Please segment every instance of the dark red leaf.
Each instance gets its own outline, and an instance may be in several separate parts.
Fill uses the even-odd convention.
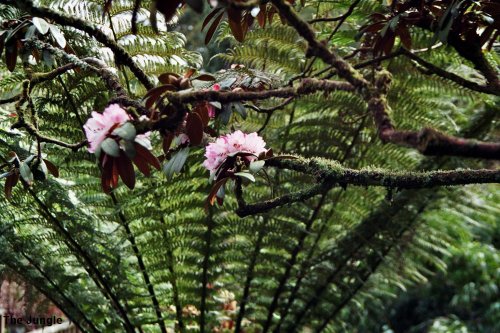
[[[181,76],[177,75],[179,74],[167,72],[169,73],[164,73],[158,76],[159,81],[163,84],[172,84]]]
[[[269,24],[272,24],[272,21],[274,16],[277,12],[276,7],[275,9],[274,5],[270,8],[272,9],[269,9],[267,13],[268,19]]]
[[[5,60],[7,67],[8,70],[12,72],[15,69],[18,52],[17,46],[15,42],[16,41],[12,42],[8,42],[5,46]]]
[[[384,54],[387,55],[390,53],[394,45],[395,41],[395,34],[391,31],[389,32],[388,32],[384,38],[386,40],[383,45],[383,47],[382,49]]]
[[[166,22],[168,22],[172,19],[175,14],[177,9],[182,1],[183,0],[172,0],[168,1],[156,0],[155,5],[156,3],[156,9],[162,13],[165,17]]]
[[[213,205],[216,199],[216,197],[218,190],[231,178],[224,178],[217,181],[212,188],[207,198],[205,209],[208,210],[208,207]]]
[[[4,46],[4,41],[6,34],[6,32],[5,32],[0,35],[0,58],[3,52]]]
[[[186,133],[188,136],[192,145],[198,145],[202,142],[203,136],[203,122],[200,116],[196,113],[193,113],[193,112],[188,114],[186,125]]]
[[[258,23],[261,28],[264,28],[266,23],[267,9],[267,5],[263,4],[264,5],[260,5],[260,11],[258,15],[257,16]]]
[[[162,148],[166,156],[168,154],[171,144],[173,140],[174,136],[172,133],[169,133],[163,136]]]
[[[39,60],[40,62],[41,56],[38,50],[37,49],[33,49],[32,52],[32,54],[38,64]]]
[[[170,84],[167,84],[160,86],[152,89],[147,92],[144,98],[147,102],[145,104],[147,108],[151,108],[154,104],[161,96],[164,92],[169,91],[174,91],[176,90],[175,86],[174,86]]]
[[[205,127],[204,132],[213,137],[217,137],[218,135],[218,134],[213,128],[209,127]]]
[[[112,165],[112,171],[110,185],[113,189],[118,187],[119,176],[118,165],[118,159],[116,158],[110,157],[110,158]]]
[[[109,194],[111,190],[111,186],[110,186],[112,174],[113,164],[111,158],[109,158],[106,154],[102,154],[102,164],[101,183],[103,191],[107,194]]]
[[[214,18],[217,13],[223,9],[223,7],[218,7],[214,9],[213,9],[207,16],[203,22],[201,30],[203,30],[210,21],[213,17]]]
[[[15,186],[19,180],[19,173],[15,172],[6,178],[4,193],[5,191],[5,195],[8,200],[11,200],[12,196],[12,190]]]
[[[408,28],[406,25],[400,24],[397,30],[397,32],[401,41],[401,42],[405,48],[410,49],[411,49],[412,43],[411,36],[409,32]]]
[[[220,13],[214,20],[212,24],[208,30],[205,39],[205,44],[208,44],[212,38],[218,26],[221,21],[224,14],[225,13]]]
[[[231,30],[233,34],[237,41],[242,42],[244,41],[244,29],[242,25],[242,14],[241,10],[234,8],[230,7],[227,11],[228,15],[228,22]]]
[[[137,167],[145,176],[149,177],[151,173],[149,165],[146,161],[146,160],[136,154],[136,155],[133,160],[134,163]]]
[[[243,35],[243,39],[245,37],[250,27],[253,25],[254,19],[250,12],[247,12],[242,22]]]
[[[184,74],[184,78],[191,78],[193,74],[194,75],[196,72],[196,70],[192,68],[191,68]]]
[[[49,161],[45,159],[42,160],[45,162],[45,163],[49,172],[50,173],[55,177],[59,177],[59,171],[56,165]]]
[[[192,9],[198,13],[202,13],[204,7],[203,4],[203,0],[185,0],[185,1]]]
[[[208,81],[215,81],[216,79],[215,77],[209,74],[202,74],[194,78],[193,79],[193,80]]]
[[[141,145],[136,143],[135,145],[136,151],[137,153],[136,158],[141,158],[148,163],[158,170],[161,168],[160,164],[158,160],[148,149]]]
[[[386,23],[385,21],[383,22],[378,22],[370,25],[363,29],[363,32],[372,32],[372,33],[380,31],[385,25]]]
[[[378,21],[388,20],[387,19],[387,18],[384,14],[380,13],[374,13],[370,15],[371,20],[375,22]]]
[[[109,10],[110,12],[112,5],[112,1],[114,0],[106,0],[104,6],[103,10],[103,14],[105,13],[109,13]]]
[[[119,156],[116,161],[115,164],[117,164],[118,171],[121,178],[125,185],[131,189],[135,188],[135,174],[132,162],[125,154],[122,150]]]
[[[202,121],[203,128],[204,126],[205,128],[208,124],[210,120],[209,114],[208,111],[208,106],[209,104],[205,102],[206,103],[201,103],[196,106],[192,111],[199,115]]]

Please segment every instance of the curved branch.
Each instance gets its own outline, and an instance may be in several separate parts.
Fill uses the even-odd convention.
[[[355,8],[359,3],[362,0],[355,0],[350,6],[348,10],[344,14],[337,17],[329,18],[328,17],[324,18],[319,18],[311,20],[307,23],[312,24],[320,22],[332,22],[341,21],[338,26],[340,26],[342,22],[346,20],[353,12]]]
[[[391,78],[389,73],[382,71],[377,74],[376,81],[376,88],[373,93],[371,98],[368,102],[368,109],[373,115],[379,134],[380,139],[385,143],[391,142],[392,143],[416,149],[425,155],[448,155],[489,159],[500,159],[500,143],[484,142],[471,139],[464,139],[444,134],[432,128],[425,128],[419,131],[402,131],[395,129],[388,112],[389,107],[387,104],[386,94],[389,88]]]
[[[107,47],[110,48],[115,56],[115,61],[119,64],[123,64],[127,66],[138,79],[148,90],[154,87],[154,85],[147,75],[139,67],[134,61],[131,55],[122,47],[106,35],[103,31],[83,20],[75,17],[68,17],[61,14],[48,8],[36,7],[31,0],[26,0],[24,1],[7,1],[8,4],[27,11],[32,15],[35,16],[48,18],[61,25],[70,26],[85,32]]]
[[[413,60],[428,70],[430,74],[434,74],[446,79],[454,82],[459,85],[474,91],[500,96],[500,88],[490,85],[481,85],[475,82],[466,79],[460,76],[442,69],[427,61],[418,56],[412,52],[404,48],[400,48],[400,53]]]
[[[15,95],[17,96],[13,96],[13,97],[1,100],[0,101],[0,105],[4,104],[8,104],[11,103],[16,102],[21,99],[22,96],[20,95]]]
[[[87,146],[87,140],[84,140],[78,143],[72,144],[68,143],[46,136],[42,134],[37,130],[33,124],[28,123],[23,120],[25,118],[19,117],[17,122],[11,126],[12,129],[19,128],[24,128],[30,134],[35,137],[38,142],[42,143],[42,142],[55,144],[56,145],[76,151],[83,147]]]

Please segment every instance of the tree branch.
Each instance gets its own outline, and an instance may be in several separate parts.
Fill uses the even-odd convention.
[[[138,79],[148,90],[154,87],[154,85],[147,75],[139,67],[134,61],[131,55],[122,47],[110,38],[100,29],[79,18],[73,17],[68,17],[50,9],[41,7],[35,7],[32,0],[16,1],[7,1],[3,0],[0,2],[8,4],[27,11],[32,15],[35,16],[48,18],[61,25],[70,26],[85,32],[107,47],[111,49],[115,56],[115,61],[119,64],[123,64],[130,68],[130,69]]]
[[[500,170],[490,170],[486,169],[472,170],[433,171],[419,172],[397,172],[378,169],[366,169],[356,170],[343,167],[339,164],[320,159],[301,159],[291,160],[267,159],[265,165],[278,168],[291,170],[313,176],[317,179],[317,184],[307,189],[291,193],[259,203],[240,205],[236,212],[241,217],[258,214],[283,205],[306,200],[336,186],[346,187],[347,185],[360,186],[381,186],[389,188],[406,189],[416,189],[473,184],[496,183],[500,182]]]
[[[15,95],[17,96],[13,96],[13,97],[1,100],[0,101],[0,105],[5,104],[16,102],[20,99],[21,99],[21,96],[19,95]]]
[[[315,36],[315,32],[308,23],[298,16],[298,14],[292,9],[291,5],[283,0],[272,0],[271,2],[303,38],[307,41],[309,46],[307,56],[316,56],[323,60],[326,63],[333,66],[337,69],[339,75],[344,78],[355,87],[361,90],[369,88],[370,85],[368,81],[345,60],[334,52],[329,50],[326,45],[318,41]]]
[[[327,80],[321,80],[308,78],[302,80],[297,87],[289,87],[259,91],[216,91],[212,90],[208,91],[193,91],[167,92],[165,95],[170,102],[177,104],[198,102],[199,101],[217,101],[224,103],[247,100],[259,100],[268,99],[273,97],[280,98],[285,98],[296,97],[317,92],[350,91],[354,91],[355,87],[347,82]]]
[[[500,89],[497,87],[491,85],[485,86],[472,81],[467,80],[460,76],[442,69],[429,62],[428,62],[405,48],[400,48],[400,53],[413,60],[427,69],[431,73],[454,82],[459,85],[474,91],[500,96]]]
[[[475,140],[464,139],[451,136],[442,133],[432,128],[425,128],[420,131],[402,131],[396,130],[387,111],[389,109],[385,95],[388,91],[391,79],[390,75],[387,71],[382,71],[377,74],[376,83],[376,89],[373,94],[372,98],[368,101],[368,108],[373,115],[379,134],[380,139],[385,143],[389,142],[400,145],[417,149],[424,155],[449,155],[467,157],[473,157],[487,159],[500,159],[500,143],[483,142]]]
[[[340,21],[342,22],[346,20],[353,12],[355,8],[359,3],[362,0],[355,0],[344,14],[337,17],[329,18],[328,17],[324,18],[318,18],[308,21],[310,22],[307,23],[312,24],[320,22],[333,22]],[[340,26],[341,22],[340,24],[337,26]]]
[[[53,144],[76,151],[83,147],[87,146],[87,140],[82,141],[78,143],[72,144],[68,143],[46,136],[42,134],[37,130],[33,124],[26,123],[23,118],[19,118],[18,121],[11,126],[12,129],[19,128],[24,128],[30,134],[35,137],[38,142],[52,143]]]

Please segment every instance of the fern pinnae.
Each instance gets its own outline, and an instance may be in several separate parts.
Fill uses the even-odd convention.
[[[254,249],[250,258],[246,274],[246,280],[243,288],[243,292],[235,325],[235,333],[240,333],[243,317],[244,319],[247,304],[249,301],[251,284],[254,277],[254,271],[258,256],[261,250],[262,246],[262,242],[265,235],[265,231],[264,228],[267,221],[267,217],[263,216],[263,221],[259,223],[260,225],[258,231],[257,240],[256,238]]]
[[[76,304],[66,295],[64,293],[61,289],[48,275],[36,262],[25,253],[22,251],[18,251],[41,275],[61,296],[67,303],[69,305],[74,308],[83,319],[83,320],[88,326],[92,332],[99,333],[100,331],[96,328],[94,324]],[[69,315],[67,316],[74,321],[76,326],[82,331],[85,332],[82,326],[80,325],[79,320],[75,320]],[[59,308],[66,308],[66,305]],[[50,297],[50,294],[47,295]]]
[[[290,254],[290,257],[287,261],[286,268],[284,273],[280,279],[278,286],[275,291],[270,305],[267,311],[267,317],[265,322],[263,326],[263,333],[267,333],[272,323],[272,319],[275,311],[277,310],[279,300],[285,288],[286,284],[290,277],[293,268],[297,260],[299,254],[303,249],[305,239],[309,234],[314,222],[317,218],[322,207],[325,201],[328,192],[321,194],[319,201],[312,213],[310,218],[306,221],[304,230],[300,234],[298,241],[295,246],[293,250]]]
[[[32,189],[28,189],[28,191],[34,200],[46,216],[54,225],[68,243],[71,248],[80,255],[80,257],[84,262],[86,267],[89,271],[89,274],[94,278],[97,285],[102,287],[105,292],[105,295],[108,297],[118,313],[124,319],[124,327],[127,332],[134,333],[134,328],[128,317],[126,310],[121,305],[118,299],[101,273],[94,264],[88,255],[65,228],[61,222],[55,217],[51,213],[48,208],[40,199]]]
[[[144,262],[143,257],[136,242],[135,236],[133,234],[130,228],[123,212],[119,211],[118,214],[120,220],[126,232],[128,240],[131,244],[134,253],[137,259],[139,268],[141,272],[147,289],[152,301],[155,313],[156,313],[158,324],[162,333],[166,333],[167,332],[161,311],[159,302],[156,295],[155,291]],[[114,205],[117,206],[119,204],[116,197],[114,193],[110,193],[110,196]]]
[[[210,261],[210,257],[212,254],[212,245],[214,229],[216,227],[216,223],[213,218],[213,208],[209,207],[205,221],[206,225],[206,229],[204,237],[205,244],[204,247],[204,256],[202,265],[201,288],[200,314],[199,318],[199,322],[200,332],[205,333],[206,318],[208,290]]]

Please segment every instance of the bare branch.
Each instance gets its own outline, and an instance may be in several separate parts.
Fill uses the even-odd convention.
[[[319,18],[311,20],[307,23],[312,24],[319,22],[332,22],[341,21],[337,27],[339,27],[343,21],[345,21],[353,12],[355,8],[359,3],[362,0],[355,0],[351,5],[345,14],[332,18],[324,17],[326,18]]]
[[[46,136],[42,134],[36,129],[34,125],[25,122],[23,118],[19,118],[18,121],[11,126],[12,129],[19,128],[24,128],[30,134],[35,137],[38,142],[52,143],[53,144],[76,151],[87,145],[87,141],[85,140],[78,143],[72,144],[68,143]]]
[[[15,95],[17,96],[13,96],[13,97],[1,100],[0,101],[0,105],[5,104],[16,102],[20,99],[21,99],[21,95]]]
[[[475,82],[467,80],[460,76],[442,69],[429,62],[428,62],[405,48],[401,48],[400,52],[407,57],[413,60],[419,64],[424,67],[431,73],[454,82],[464,87],[474,91],[500,96],[500,89],[497,87],[491,85],[487,86],[481,85]]]
[[[309,47],[307,55],[310,56],[316,56],[322,59],[326,63],[335,67],[342,78],[344,78],[355,87],[362,90],[367,88],[370,86],[369,82],[346,61],[334,52],[329,50],[327,46],[316,39],[315,32],[308,23],[298,16],[298,14],[292,9],[291,5],[283,0],[272,0],[273,4],[302,37],[308,42]]]

